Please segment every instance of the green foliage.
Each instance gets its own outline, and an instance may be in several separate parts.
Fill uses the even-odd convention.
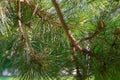
[[[30,49],[35,53],[33,54],[41,56],[40,57],[40,58],[37,62],[30,57],[26,50],[26,48],[24,44],[21,40],[21,39],[18,28],[17,16],[17,12],[16,8],[17,6],[17,2],[12,0],[3,1],[5,0],[1,1],[0,2],[0,71],[1,71],[7,68],[10,69],[14,69],[19,71],[19,75],[18,76],[20,80],[32,80],[37,78],[38,79],[42,80],[57,79],[62,80],[60,77],[65,75],[70,76],[72,75],[72,79],[76,77],[71,73],[75,70],[75,65],[74,65],[71,53],[72,53],[71,46],[68,39],[63,30],[59,20],[52,4],[50,0],[32,0],[31,4],[37,7],[35,9],[31,9],[29,5],[26,4],[28,3],[21,2],[21,15],[22,25],[27,41],[30,46]],[[116,29],[120,27],[120,16],[119,11],[120,7],[120,1],[114,0],[60,0],[58,2],[67,24],[71,30],[73,34],[76,39],[79,39],[93,35],[94,33],[98,28],[98,21],[103,20],[105,25],[103,29],[97,31],[100,32],[95,36],[92,39],[81,42],[80,45],[85,48],[86,48],[87,45],[92,53],[91,55],[90,53],[91,58],[87,60],[86,54],[82,52],[77,52],[78,63],[79,63],[82,76],[82,79],[85,80],[92,77],[96,80],[119,80],[120,78],[119,73],[120,75],[120,67],[119,69],[120,63],[120,36],[118,35],[114,35]],[[38,9],[42,12],[36,15],[37,11],[35,10]],[[28,25],[25,25],[30,22],[32,27],[30,29]],[[69,74],[63,74],[60,72],[65,71]],[[63,80],[68,80],[66,79],[68,78],[64,77]]]

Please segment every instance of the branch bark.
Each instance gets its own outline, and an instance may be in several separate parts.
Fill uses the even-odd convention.
[[[19,0],[17,0],[17,15],[18,27],[18,31],[22,41],[25,47],[25,49],[28,54],[32,60],[33,61],[39,65],[41,65],[41,62],[38,60],[40,60],[40,56],[35,54],[34,53],[30,47],[30,46],[27,40],[27,35],[26,37],[24,31],[22,27],[21,14],[21,1]]]
[[[77,78],[78,76],[80,80],[80,75],[79,66],[77,58],[76,51],[76,50],[78,46],[81,51],[82,49],[80,46],[76,45],[76,40],[72,34],[71,31],[65,22],[64,18],[63,17],[62,13],[56,1],[57,0],[52,0],[53,5],[61,22],[63,28],[65,32],[68,37],[70,42],[72,45],[72,49],[73,53],[72,54],[76,68],[77,72],[76,70],[77,74]]]
[[[24,31],[22,27],[21,14],[21,4],[20,0],[18,0],[17,3],[17,14],[18,26],[19,35],[21,36],[22,41],[25,45],[26,50],[29,54],[31,51],[31,50],[26,38]]]

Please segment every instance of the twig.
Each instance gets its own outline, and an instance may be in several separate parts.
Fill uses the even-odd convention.
[[[27,3],[26,1],[26,5],[29,6],[32,11],[35,11],[32,13],[38,16],[38,17],[44,21],[49,23],[51,25],[59,27],[62,27],[61,23],[58,21],[57,22],[55,17],[50,17],[53,15],[50,13],[40,9],[34,5],[30,4],[32,3]],[[49,18],[49,19],[48,20],[48,18]]]
[[[99,32],[97,30],[94,34],[88,37],[83,38],[79,40],[78,39],[78,43],[82,42],[86,40],[89,40],[95,37]]]

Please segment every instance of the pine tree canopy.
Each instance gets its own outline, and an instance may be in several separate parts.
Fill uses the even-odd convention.
[[[2,75],[2,72],[6,69],[10,70],[13,75],[16,69],[18,74],[14,74],[19,80],[120,80],[120,75],[119,77],[120,71],[120,0],[0,0],[0,75]],[[73,79],[68,79],[69,76]],[[67,76],[65,79],[61,78]]]

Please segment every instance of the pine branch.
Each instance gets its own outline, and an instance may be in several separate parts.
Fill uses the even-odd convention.
[[[25,2],[27,6],[29,6],[32,11],[33,11],[33,16],[35,14],[36,15],[42,20],[45,22],[47,22],[51,25],[59,27],[62,27],[61,23],[58,21],[57,21],[55,17],[51,17],[54,15],[46,11],[40,9],[35,5],[33,5],[30,3]]]
[[[18,28],[19,34],[23,43],[25,47],[25,49],[28,54],[32,60],[33,61],[36,63],[41,65],[40,61],[38,60],[40,60],[40,56],[36,54],[34,54],[34,53],[30,47],[30,45],[27,40],[27,35],[26,37],[24,31],[22,27],[21,14],[21,4],[20,0],[18,0],[17,3],[17,14]]]
[[[22,27],[21,14],[21,4],[20,0],[18,0],[17,3],[17,16],[18,24],[18,28],[19,34],[21,37],[22,42],[25,44],[25,45],[26,50],[29,54],[31,51],[30,47],[27,41],[27,39],[25,35],[24,31]]]
[[[57,0],[52,0],[52,2],[54,6],[58,16],[59,16],[60,22],[61,20],[62,27],[63,27],[65,32],[72,43],[74,43],[76,41],[69,28],[66,24],[62,14],[58,5],[56,1]]]
[[[69,39],[69,40],[73,46],[72,45],[72,49],[73,53],[72,54],[76,68],[77,72],[77,76],[80,77],[79,65],[77,60],[76,49],[76,45],[73,45],[77,42],[76,41],[74,37],[71,32],[71,31],[65,22],[65,21],[62,14],[60,9],[56,1],[57,0],[52,0],[53,5],[61,22],[63,28],[65,32]],[[81,49],[80,45],[79,48]],[[78,46],[78,45],[77,44],[77,46]]]

